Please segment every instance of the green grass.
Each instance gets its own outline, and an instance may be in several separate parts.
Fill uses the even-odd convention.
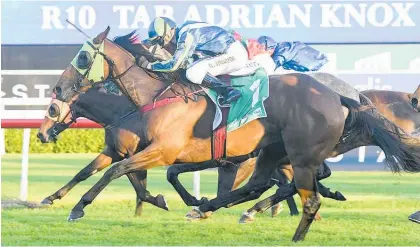
[[[338,202],[327,199],[322,200],[321,214],[324,219],[313,224],[304,242],[295,244],[290,241],[301,217],[289,217],[287,208],[276,218],[271,218],[269,212],[258,215],[256,223],[245,225],[237,223],[241,213],[254,204],[256,201],[236,206],[232,208],[219,210],[208,220],[192,223],[185,220],[184,216],[191,208],[184,205],[180,198],[166,181],[165,169],[160,168],[149,170],[148,187],[152,194],[162,193],[166,196],[171,211],[167,212],[146,204],[141,217],[133,217],[135,202],[135,194],[128,180],[124,177],[112,182],[86,210],[86,217],[75,223],[68,223],[66,219],[72,207],[103,173],[98,174],[77,186],[65,197],[49,208],[35,209],[2,209],[2,245],[176,245],[300,245],[413,245],[420,245],[420,225],[407,220],[408,215],[420,209],[420,176],[407,174],[397,175],[386,172],[334,172],[331,178],[325,180],[325,184],[333,189],[342,191],[349,200],[345,202]],[[29,175],[29,201],[39,201],[56,191],[95,156],[91,154],[51,154],[31,155]],[[20,155],[7,155],[2,158],[2,200],[19,196]],[[203,195],[213,196],[217,185],[216,173],[212,171],[206,171],[202,173],[201,191]],[[192,174],[186,174],[181,177],[187,188],[192,189]],[[261,197],[264,198],[275,190],[272,189]],[[300,206],[299,198],[294,197]]]

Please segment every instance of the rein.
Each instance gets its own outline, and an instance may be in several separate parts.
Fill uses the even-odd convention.
[[[160,90],[159,91],[152,103],[146,105],[141,107],[140,110],[141,113],[145,113],[153,110],[167,105],[173,103],[184,100],[187,104],[189,99],[194,100],[189,97],[195,95],[197,95],[205,90],[201,89],[189,93],[183,92],[184,94],[175,91],[172,87],[177,82],[173,82],[168,86]],[[97,55],[101,55],[108,64],[109,70],[109,75],[110,79],[114,80],[118,80],[120,85],[125,85],[121,82],[121,78],[127,74],[132,68],[138,66],[135,59],[130,67],[128,68],[122,73],[118,75],[114,76],[115,72],[117,72],[114,61],[96,47],[89,41],[86,42],[95,50],[93,61]],[[82,82],[87,76],[88,78],[93,63],[91,63],[88,68],[86,72],[78,78],[72,89],[77,92],[79,92],[80,88],[87,86],[92,86],[96,83],[92,80],[87,80],[90,82],[87,84],[82,84]],[[109,129],[113,127],[120,122],[128,117],[138,109],[131,111],[112,124],[104,126],[104,128]],[[168,90],[171,90],[176,96],[172,97],[168,97],[160,100],[156,100]],[[144,70],[150,77],[156,79],[160,79],[159,76],[153,76],[148,70]],[[103,77],[102,80],[106,80]],[[127,90],[124,88],[125,92]]]
[[[133,114],[137,112],[137,109],[134,109],[125,114],[117,120],[112,123],[108,125],[106,125],[102,126],[106,129],[111,129],[119,124],[123,121],[130,119],[134,116],[136,116]]]
[[[187,94],[185,95],[178,95],[174,97],[169,97],[159,100],[154,100],[154,102],[146,105],[140,108],[141,113],[145,113],[157,108],[159,108],[169,104],[184,100],[185,102],[186,97],[197,94],[204,91],[205,90],[201,89]]]

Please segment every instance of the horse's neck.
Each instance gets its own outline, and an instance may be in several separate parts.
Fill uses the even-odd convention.
[[[81,109],[82,116],[102,125],[110,125],[116,122],[123,117],[136,109],[136,107],[130,102],[126,96],[122,95],[118,95],[100,94],[99,93],[95,96],[89,97],[83,100],[78,105]]]
[[[134,57],[122,48],[111,43],[107,39],[105,48],[108,49],[104,52],[114,61],[113,72],[113,76],[119,78],[114,80],[114,82],[127,97],[138,107],[144,106],[152,102],[157,92],[165,86],[164,82],[155,79],[149,75],[146,71],[135,64]],[[106,48],[108,47],[114,47],[112,48]]]

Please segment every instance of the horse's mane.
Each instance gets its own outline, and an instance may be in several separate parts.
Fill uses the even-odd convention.
[[[131,53],[132,55],[136,57],[141,56],[145,57],[149,62],[153,62],[157,61],[157,60],[153,54],[149,52],[143,44],[142,44],[138,34],[137,35],[136,31],[132,31],[132,32],[126,35],[122,36],[118,36],[114,38],[113,42],[120,46],[124,49]]]
[[[113,42],[129,52],[137,59],[139,56],[143,56],[150,62],[154,62],[159,60],[146,48],[147,44],[143,44],[136,31],[132,31],[132,32],[126,35],[122,36],[118,36],[114,38]],[[149,75],[153,74],[160,80],[170,85],[176,82],[180,83],[185,86],[191,91],[197,90],[199,87],[198,85],[194,85],[190,83],[187,83],[188,79],[186,79],[185,73],[185,69],[179,69],[177,71],[168,73],[160,72],[148,72]],[[169,90],[173,91],[175,95],[183,95],[187,92],[177,92],[172,89],[172,86],[170,86]],[[160,92],[158,92],[157,96],[160,96]],[[166,91],[165,87],[162,92]]]

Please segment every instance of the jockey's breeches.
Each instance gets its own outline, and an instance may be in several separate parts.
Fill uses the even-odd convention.
[[[188,67],[186,71],[186,77],[192,82],[197,84],[201,84],[206,74],[209,73],[214,76],[226,74],[239,70],[245,67],[248,61],[248,54],[246,48],[242,45],[240,41],[236,41],[227,48],[225,53],[214,57],[208,58],[203,59],[195,62]]]

